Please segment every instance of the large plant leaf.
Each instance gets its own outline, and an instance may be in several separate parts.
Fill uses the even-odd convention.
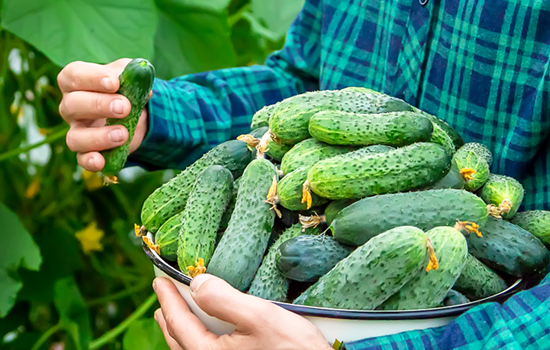
[[[63,66],[72,61],[81,60],[99,63],[106,63],[122,57],[138,57],[151,58],[153,53],[153,42],[157,17],[153,0],[73,0],[69,1],[51,0],[3,0],[1,26],[33,45],[58,65]]]
[[[155,66],[157,76],[164,79],[170,79],[176,76],[234,66],[235,62],[235,55],[230,37],[226,11],[218,12],[210,10],[202,6],[193,6],[198,0],[157,0],[156,2],[160,13],[157,32],[155,39],[155,52],[153,62]]]
[[[87,307],[73,278],[69,277],[58,281],[55,286],[55,297],[54,302],[57,310],[60,316],[60,323],[71,337],[77,348],[82,350],[87,349],[92,337],[91,329],[88,311]]]
[[[124,335],[123,340],[123,350],[169,350],[168,346],[161,330],[156,322],[153,318],[146,318],[133,322]]]
[[[17,293],[23,284],[14,276],[20,267],[32,270],[38,270],[42,262],[40,253],[38,248],[27,231],[23,226],[15,214],[13,213],[0,202],[0,223],[2,223],[2,229],[0,229],[0,260],[0,286],[2,286],[0,294],[0,317],[4,317],[13,306]]]
[[[282,38],[286,33],[289,27],[294,20],[304,4],[305,0],[280,0],[276,1],[270,0],[251,0],[252,10],[253,16],[261,22],[269,31],[274,33],[278,39]]]

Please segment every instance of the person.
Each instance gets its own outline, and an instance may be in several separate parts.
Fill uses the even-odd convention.
[[[550,155],[550,2],[509,0],[306,0],[303,8],[289,30],[284,48],[270,55],[263,65],[210,71],[178,77],[168,81],[156,79],[148,106],[143,112],[132,142],[128,165],[137,164],[147,169],[184,168],[214,146],[249,131],[251,116],[262,107],[306,91],[339,89],[351,86],[365,87],[394,96],[445,120],[469,142],[481,142],[493,152],[492,172],[511,176],[521,181],[526,191],[521,209],[549,209]],[[212,315],[238,325],[234,333],[219,337],[209,333],[191,312],[171,282],[161,278],[153,283],[162,307],[154,315],[171,349],[330,349],[320,332],[308,321],[269,302],[238,292],[217,277],[206,274],[194,279],[191,285],[192,295],[200,307]],[[474,308],[444,327],[406,332],[344,344],[345,349],[550,349],[550,279],[547,275],[537,286],[513,296],[503,304],[487,303]],[[71,126],[66,138],[69,148],[76,153],[80,165],[90,171],[100,171],[105,163],[98,151],[121,145],[127,140],[127,131],[121,126],[104,126],[105,118],[121,118],[128,114],[130,107],[128,100],[116,94],[119,74],[128,60],[119,60],[106,65],[77,62],[68,65],[59,73],[58,82],[63,95],[59,113]]]

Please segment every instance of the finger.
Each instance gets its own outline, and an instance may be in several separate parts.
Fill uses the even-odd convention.
[[[59,107],[59,113],[69,123],[75,120],[82,120],[106,118],[122,118],[128,115],[131,110],[131,103],[124,95],[111,93],[112,94],[81,91],[75,91],[64,95]]]
[[[66,142],[70,150],[74,152],[84,152],[82,153],[106,150],[122,145],[128,140],[128,131],[124,126],[118,125],[114,125],[94,128],[86,127],[79,123],[76,123],[67,133],[66,138]]]
[[[166,327],[166,323],[161,309],[157,309],[154,314],[154,318],[157,323],[161,329],[165,338],[167,344],[171,350],[183,350],[175,340],[170,336]]]
[[[64,93],[75,91],[92,91],[109,93],[113,93],[117,91],[120,85],[118,78],[124,67],[119,64],[102,65],[93,63],[78,61],[70,63],[62,69],[57,78],[60,89]]]
[[[77,153],[77,160],[78,164],[88,171],[93,172],[98,172],[102,170],[105,164],[105,160],[103,156],[98,152],[89,152],[85,153]]]
[[[187,304],[171,281],[164,278],[156,278],[154,282],[154,288],[157,294],[159,302],[161,306],[168,333],[174,339],[185,349],[201,349],[208,350],[210,346],[217,338],[214,334],[209,332],[205,326],[190,310]]]
[[[234,288],[226,282],[219,278],[208,274],[203,274],[194,278],[191,284],[191,295],[199,307],[209,315],[230,323],[236,325],[239,330],[244,331],[260,325],[256,324],[263,319],[262,315],[270,315],[278,312],[278,307],[260,298],[243,293]]]

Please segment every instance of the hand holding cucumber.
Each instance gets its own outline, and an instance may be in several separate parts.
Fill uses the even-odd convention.
[[[94,172],[101,171],[105,165],[105,158],[100,152],[125,145],[129,135],[129,130],[123,125],[106,125],[108,117],[121,120],[130,114],[132,106],[128,98],[119,93],[120,83],[119,76],[132,59],[120,59],[105,65],[82,62],[73,62],[67,65],[58,75],[58,84],[63,94],[59,110],[62,117],[71,126],[66,138],[67,146],[77,154],[78,163],[87,170]],[[139,147],[145,135],[147,128],[147,112],[143,108],[129,146],[130,153]]]
[[[168,279],[160,278],[156,279],[153,285],[162,308],[155,311],[155,319],[161,328],[171,350],[192,349],[246,350],[253,349],[275,350],[282,349],[325,350],[331,349],[321,332],[314,325],[304,318],[260,298],[245,294],[238,291],[222,280],[211,275],[203,274],[195,278],[191,284],[191,295],[200,308],[212,316],[236,325],[236,330],[229,335],[219,336],[209,332],[201,321],[192,313],[174,285]]]

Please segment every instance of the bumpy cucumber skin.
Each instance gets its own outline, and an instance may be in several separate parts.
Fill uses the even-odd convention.
[[[234,180],[231,198],[223,215],[222,216],[219,227],[219,231],[225,231],[231,218],[233,212],[235,207],[237,196],[239,186],[241,178],[237,178],[239,179]]]
[[[512,223],[526,230],[531,233],[535,236],[539,238],[542,242],[548,246],[550,246],[550,211],[540,210],[533,210],[518,213],[517,212],[511,220]]]
[[[307,203],[302,203],[303,184],[307,179],[309,168],[305,167],[302,167],[297,169],[283,177],[278,184],[277,193],[280,205],[290,210],[296,211],[301,210],[307,210]],[[326,203],[328,200],[312,193],[312,207],[316,207]]]
[[[330,271],[335,265],[350,254],[353,249],[336,242],[332,236],[322,236],[300,236],[284,241],[278,248],[275,255],[275,261],[278,271],[286,278],[302,282],[313,282]]]
[[[416,142],[425,142],[430,141],[433,129],[432,122],[415,112],[393,112],[374,114],[363,114],[347,113],[339,111],[321,111],[312,116],[309,123],[309,132],[312,137],[323,142],[334,145],[343,145],[364,146],[380,144],[399,147],[409,145]]]
[[[339,212],[343,209],[356,202],[356,200],[354,199],[342,199],[344,200],[339,200],[333,201],[327,205],[327,206],[324,211],[325,218],[326,222],[326,224],[330,226],[332,222]]]
[[[353,153],[335,157],[318,162],[310,170],[307,178],[311,190],[322,197],[334,200],[341,199],[361,198],[378,194],[394,193],[416,189],[432,184],[444,177],[449,171],[451,164],[451,155],[440,146],[432,143],[418,143],[384,153],[374,154],[367,154],[361,157],[354,157]]]
[[[177,260],[181,271],[187,273],[186,267],[194,266],[200,257],[204,260],[204,265],[207,267],[215,248],[216,238],[222,216],[226,209],[231,198],[233,187],[233,177],[230,171],[223,167],[218,165],[213,165],[206,168],[199,176],[190,194],[184,215],[184,218],[178,238]]]
[[[255,129],[263,127],[268,127],[269,125],[269,120],[271,116],[273,110],[276,108],[277,104],[271,104],[273,105],[269,105],[265,106],[256,112],[253,116],[251,122],[251,129]]]
[[[390,229],[401,226],[410,225],[425,230],[440,226],[454,226],[457,220],[474,222],[482,227],[487,220],[488,212],[485,204],[480,198],[465,190],[447,189],[438,189],[415,192],[381,195],[362,199],[341,210],[331,224],[330,228],[335,238],[343,244],[359,246],[363,244],[373,237]]]
[[[507,176],[495,174],[490,174],[488,179],[480,190],[478,195],[488,204],[493,204],[498,206],[507,199],[511,201],[512,205],[510,211],[501,215],[505,219],[511,219],[517,211],[524,197],[524,187],[516,179]]]
[[[436,124],[438,129],[442,130],[448,137],[451,141],[454,146],[454,149],[457,150],[464,145],[464,141],[459,133],[451,127],[448,123],[441,119],[435,116],[420,110],[417,108],[413,107],[413,111],[420,113],[430,120],[434,123],[434,131],[436,128]]]
[[[159,245],[160,252],[160,256],[167,260],[172,261],[176,261],[177,257],[178,238],[180,229],[182,225],[185,211],[183,211],[175,215],[164,223],[155,234],[155,244]]]
[[[549,263],[549,252],[542,242],[536,237],[527,231],[518,226],[504,220],[495,218],[490,216],[481,230],[483,237],[479,237],[474,233],[465,233],[469,248],[471,254],[493,270],[503,272],[512,276],[523,277],[544,273]]]
[[[499,293],[503,291],[507,288],[507,284],[500,276],[469,253],[467,259],[461,274],[452,288],[462,293],[472,300],[476,300],[488,297]]]
[[[451,227],[437,227],[426,232],[432,243],[439,265],[438,269],[428,271],[424,270],[420,272],[411,280],[407,283],[396,293],[378,307],[378,309],[385,310],[405,310],[424,309],[436,307],[444,300],[448,292],[453,286],[460,275],[465,263],[468,252],[467,242],[461,232]]]
[[[292,145],[282,145],[278,144],[271,139],[271,136],[270,138],[267,147],[267,149],[266,154],[272,159],[276,161],[280,162],[284,156],[292,147]]]
[[[491,166],[493,160],[493,156],[491,151],[484,145],[479,143],[473,142],[472,142],[464,144],[461,148],[465,151],[473,151],[479,156],[485,159],[489,166]]]
[[[332,146],[317,140],[313,138],[309,138],[298,143],[291,148],[284,156],[281,161],[281,171],[286,175],[301,167],[307,167],[309,168],[321,160],[350,152],[354,150],[354,148],[338,146]]]
[[[452,306],[465,304],[470,302],[470,301],[467,297],[460,293],[452,289],[451,289],[443,301],[443,306]]]
[[[454,154],[456,151],[455,145],[453,141],[449,135],[437,124],[433,122],[433,128],[432,137],[430,141],[431,142],[435,143],[440,145],[451,154]]]
[[[295,300],[294,304],[345,309],[366,310],[373,310],[401,288],[418,273],[427,266],[429,255],[427,249],[427,236],[418,228],[405,226],[390,230],[374,238],[369,242],[358,248],[310,287]]]
[[[359,91],[350,89],[346,90],[329,90],[308,92],[285,99],[274,110],[269,121],[269,126],[272,133],[276,135],[279,143],[286,144],[295,144],[302,140],[310,137],[308,127],[311,116],[317,112],[323,110],[340,110],[345,112],[360,113],[378,113],[398,111],[409,111],[413,108],[404,101],[383,94]]]
[[[466,182],[464,178],[460,173],[460,171],[457,166],[456,163],[452,162],[451,168],[445,177],[438,181],[434,184],[427,187],[427,189],[464,189]]]
[[[269,300],[278,301],[285,301],[288,292],[289,282],[287,278],[281,274],[277,268],[275,259],[279,246],[285,242],[298,236],[306,235],[306,236],[319,234],[319,229],[309,228],[302,232],[301,224],[295,224],[284,231],[269,249],[267,254],[263,260],[253,280],[247,293],[259,297]]]
[[[100,152],[106,161],[101,173],[105,176],[111,177],[116,175],[119,171],[123,169],[129,154],[130,143],[134,135],[135,130],[141,114],[149,96],[148,96],[153,84],[155,73],[154,67],[145,59],[138,58],[129,62],[119,77],[120,87],[117,93],[127,97],[131,104],[131,112],[124,118],[108,118],[106,122],[106,126],[117,125],[122,125],[128,129],[128,140],[124,145]]]
[[[469,191],[477,191],[487,180],[490,174],[489,165],[486,160],[486,154],[480,154],[472,149],[481,149],[481,147],[471,146],[460,148],[453,157],[453,163],[457,166],[459,170],[466,169],[472,169],[476,171],[472,179],[465,182],[465,188]]]
[[[207,269],[208,273],[215,275],[225,280],[235,288],[244,291],[251,283],[259,267],[267,247],[275,219],[275,214],[270,205],[265,202],[274,177],[277,179],[277,170],[273,164],[265,159],[256,159],[249,164],[242,175],[234,211],[227,228],[214,252],[213,256]]]
[[[245,142],[237,140],[230,140],[215,147],[173,178],[154,191],[144,202],[141,213],[141,221],[146,230],[155,233],[162,224],[169,218],[185,209],[186,203],[193,186],[199,174],[207,167],[211,165],[220,165],[231,171],[235,179],[238,178],[242,172],[252,159],[252,153]]]

